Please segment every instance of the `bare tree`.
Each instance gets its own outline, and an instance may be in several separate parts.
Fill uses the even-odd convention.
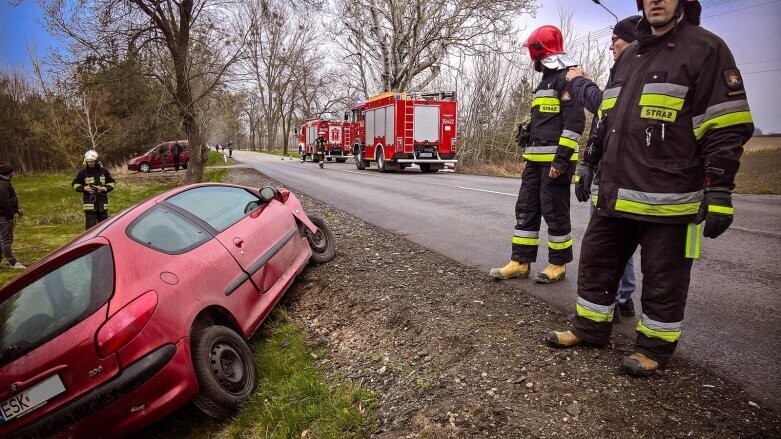
[[[158,79],[168,92],[172,102],[178,110],[181,126],[189,140],[193,153],[184,182],[194,182],[202,180],[207,153],[202,130],[198,106],[220,83],[228,68],[238,57],[243,46],[243,35],[233,35],[231,9],[228,1],[206,0],[87,0],[77,2],[63,2],[59,0],[41,0],[49,26],[56,34],[68,38],[72,46],[71,50],[76,58],[89,54],[109,63],[119,53],[129,57],[140,56],[148,67],[147,73]]]
[[[416,91],[424,88],[441,73],[442,65],[448,55],[457,52],[475,54],[496,51],[503,40],[509,39],[513,29],[512,19],[522,14],[534,11],[535,4],[534,0],[336,0],[336,13],[349,36],[341,43],[348,53],[346,59],[353,64],[357,72],[368,75],[363,80],[367,89],[379,88],[385,91]]]

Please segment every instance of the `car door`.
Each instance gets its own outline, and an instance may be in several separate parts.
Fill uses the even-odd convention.
[[[215,236],[249,275],[262,294],[266,292],[289,270],[295,269],[292,265],[299,251],[294,238],[300,237],[295,219],[289,209],[283,204],[276,200],[263,204],[257,195],[243,188],[217,185],[198,187],[173,196],[165,201],[185,210],[203,221],[216,232]]]

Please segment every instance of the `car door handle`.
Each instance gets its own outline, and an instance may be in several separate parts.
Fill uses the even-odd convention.
[[[242,247],[244,241],[243,240],[243,239],[236,237],[233,241],[236,246],[240,248]]]

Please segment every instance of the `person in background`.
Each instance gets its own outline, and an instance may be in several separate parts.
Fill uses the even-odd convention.
[[[602,148],[602,138],[603,134],[600,129],[603,125],[604,115],[598,110],[603,101],[603,92],[581,69],[573,67],[567,73],[566,79],[572,83],[575,99],[582,103],[587,110],[595,115],[592,124],[588,143],[580,162],[578,180],[575,186],[575,192],[577,199],[581,202],[591,201],[591,186]],[[624,270],[619,286],[612,322],[617,323],[621,322],[622,315],[629,317],[636,315],[632,295],[637,287],[634,272],[634,258],[630,257]],[[642,17],[634,15],[619,21],[613,29],[610,48],[613,54],[614,61],[618,61],[619,57],[630,44],[636,40],[637,26]],[[594,211],[594,203],[589,203],[590,216]]]
[[[180,156],[182,152],[183,149],[181,145],[178,141],[176,141],[172,148],[173,157],[173,161],[175,172],[178,172],[180,165]]]
[[[72,186],[75,191],[83,193],[83,208],[85,215],[85,230],[92,227],[108,218],[108,212],[109,202],[107,194],[115,188],[115,181],[107,169],[97,162],[98,154],[95,150],[90,150],[85,153],[84,160],[85,167],[79,171],[72,182]]]
[[[14,239],[15,215],[23,216],[24,212],[19,206],[15,191],[11,183],[11,180],[14,174],[14,168],[12,164],[3,160],[0,164],[0,246],[2,250],[2,257],[8,260],[10,268],[23,270],[27,267],[20,263],[13,254],[12,247]]]

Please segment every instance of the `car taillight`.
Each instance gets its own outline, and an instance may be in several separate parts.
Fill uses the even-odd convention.
[[[282,188],[277,188],[278,194],[279,192],[280,200],[283,204],[284,202],[285,204],[288,199],[290,194],[290,191],[286,189]]]
[[[102,358],[104,358],[116,352],[132,340],[144,327],[151,317],[156,307],[158,299],[156,291],[149,291],[128,304],[108,319],[100,328],[97,333],[96,342],[98,351]]]

